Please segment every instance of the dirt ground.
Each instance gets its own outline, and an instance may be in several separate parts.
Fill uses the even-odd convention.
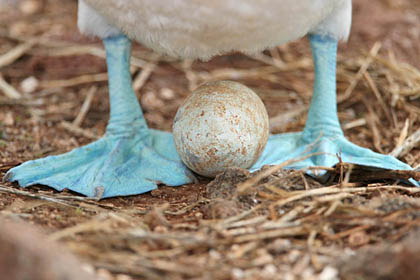
[[[68,256],[71,272],[89,273],[99,279],[418,279],[420,250],[417,240],[420,236],[420,189],[404,183],[406,179],[419,174],[353,167],[343,164],[329,170],[333,179],[321,184],[299,171],[283,170],[282,166],[268,167],[255,174],[234,167],[212,180],[202,178],[196,183],[174,188],[162,186],[147,194],[94,201],[68,191],[60,193],[43,186],[22,189],[11,183],[0,183],[0,219],[25,222],[40,228],[43,237],[28,234],[19,238],[22,228],[0,224],[0,235],[9,228],[8,236],[17,236],[13,253],[0,249],[0,276],[25,269],[35,279],[66,279],[32,275],[31,266],[13,262],[36,249],[26,250],[30,243],[49,244],[54,242],[77,257],[77,261]],[[82,36],[76,28],[77,0],[0,0],[0,178],[10,168],[27,160],[65,152],[94,140],[104,133],[108,117],[107,77],[102,45],[99,40]],[[339,117],[347,138],[357,144],[382,153],[392,153],[415,168],[420,167],[420,0],[354,0],[354,20],[350,40],[340,45],[337,76]],[[192,89],[205,81],[226,79],[239,81],[255,90],[266,104],[272,133],[297,131],[303,128],[312,92],[313,70],[308,39],[302,39],[255,56],[234,53],[214,58],[208,62],[176,60],[160,56],[137,44],[132,49],[136,61],[132,68],[135,89],[150,127],[170,131],[175,111]],[[40,263],[50,262],[57,251],[53,249],[37,254]],[[0,247],[4,248],[6,240],[0,238]]]

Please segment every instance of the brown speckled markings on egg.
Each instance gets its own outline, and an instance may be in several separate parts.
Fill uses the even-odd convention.
[[[183,162],[191,169],[197,173],[209,177],[213,177],[229,167],[249,168],[254,164],[262,152],[267,142],[269,131],[268,115],[264,105],[258,96],[249,88],[239,83],[230,81],[219,81],[207,83],[199,87],[190,95],[179,109],[174,120],[173,131],[176,148]]]

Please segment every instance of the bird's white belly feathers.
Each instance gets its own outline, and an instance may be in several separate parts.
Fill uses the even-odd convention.
[[[310,32],[319,25],[344,3],[351,3],[351,0],[84,0],[87,4],[105,18],[108,23],[120,29],[131,38],[159,52],[179,57],[183,57],[208,59],[212,56],[235,50],[245,52],[254,52],[299,38]]]

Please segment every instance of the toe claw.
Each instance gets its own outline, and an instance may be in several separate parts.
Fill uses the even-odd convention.
[[[12,177],[15,175],[11,172],[7,172],[5,176],[4,176],[2,180],[4,182],[2,183],[10,182],[12,181]]]
[[[412,178],[408,179],[409,182],[416,187],[420,187],[420,182],[419,182]]]
[[[98,186],[94,188],[94,193],[93,197],[95,200],[99,200],[102,199],[103,195],[104,195],[105,189],[103,186]]]

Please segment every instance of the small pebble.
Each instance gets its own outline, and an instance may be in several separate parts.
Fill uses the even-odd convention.
[[[159,97],[162,98],[164,100],[171,100],[175,98],[176,97],[175,93],[172,89],[168,88],[163,88],[160,90]]]
[[[96,271],[97,277],[98,275],[98,280],[113,280],[113,276],[112,275],[109,271],[105,269],[100,268]]]
[[[26,1],[22,1],[19,6],[19,10],[23,13],[27,15],[31,15],[41,11],[42,7],[42,3],[40,1],[36,0],[24,0]]]
[[[326,266],[322,271],[320,275],[319,276],[319,280],[336,280],[340,279],[338,277],[339,273],[337,269],[333,267],[329,266]]]
[[[275,277],[278,271],[277,267],[273,264],[269,264],[265,266],[264,267],[262,271],[262,276],[267,278],[271,277]]]
[[[20,83],[20,87],[24,93],[32,93],[37,89],[39,85],[39,81],[35,77],[31,76],[26,78]]]
[[[151,91],[147,91],[141,98],[141,101],[142,105],[145,110],[150,110],[162,108],[165,105],[164,102],[157,97],[155,92]]]
[[[245,274],[243,270],[239,268],[233,268],[232,271],[232,278],[235,279],[240,279],[244,278]]]

